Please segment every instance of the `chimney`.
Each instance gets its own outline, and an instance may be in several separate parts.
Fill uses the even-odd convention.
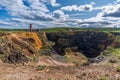
[[[32,24],[30,24],[29,29],[31,33],[32,31]]]

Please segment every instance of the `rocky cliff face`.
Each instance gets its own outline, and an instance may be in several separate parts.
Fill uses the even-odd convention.
[[[25,62],[33,58],[35,55],[39,53],[39,54],[50,55],[50,53],[53,57],[55,53],[56,55],[57,53],[61,55],[65,55],[67,52],[67,58],[70,54],[68,53],[73,53],[72,56],[72,57],[76,57],[78,54],[76,53],[81,53],[85,55],[87,57],[95,57],[99,55],[100,55],[101,52],[107,48],[107,46],[111,45],[114,41],[114,36],[110,34],[102,32],[95,32],[87,31],[75,32],[69,31],[71,32],[62,32],[40,33],[28,32],[10,33],[0,33],[0,59],[1,57],[4,62],[18,63],[21,62]],[[64,61],[64,60],[60,55],[60,60]],[[83,58],[82,56],[81,60]],[[48,42],[51,41],[53,42]],[[58,54],[57,56],[59,56]],[[56,59],[58,59],[57,57]]]
[[[34,57],[34,56],[38,51],[41,47],[42,45],[41,40],[40,42],[39,38],[36,33],[28,32],[22,32],[18,33],[0,33],[0,57],[4,62],[15,63],[27,62],[29,60],[33,57]]]
[[[62,32],[46,33],[47,35],[48,40],[55,42],[55,45],[53,47],[60,55],[64,55],[65,54],[65,50],[66,48],[70,48],[73,51],[82,52],[85,56],[90,57],[95,57],[99,55],[100,55],[101,52],[107,48],[107,46],[111,45],[114,41],[114,36],[110,34],[102,32],[84,31],[80,31],[82,32],[64,32],[60,33]]]

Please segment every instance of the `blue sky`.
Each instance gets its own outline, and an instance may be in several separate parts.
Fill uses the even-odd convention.
[[[0,3],[0,28],[28,28],[29,24],[31,23],[33,24],[33,28],[42,28],[61,27],[116,27],[114,26],[120,27],[120,0],[1,0]]]

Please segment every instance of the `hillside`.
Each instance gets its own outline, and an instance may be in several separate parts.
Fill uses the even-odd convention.
[[[42,46],[42,42],[39,40],[38,36],[34,33],[29,33],[31,32],[25,33],[25,32],[23,33],[1,33],[0,38],[0,45],[1,43],[0,48],[0,55],[3,62],[7,62],[14,63],[25,62],[29,60],[27,59],[31,59],[38,51]]]
[[[0,35],[0,44],[1,42],[0,49],[0,74],[1,74],[0,78],[3,80],[54,80],[67,80],[65,79],[72,80],[84,80],[82,79],[89,80],[113,80],[120,79],[119,66],[120,53],[119,55],[120,48],[119,43],[120,45],[120,37],[119,32],[109,31],[93,31],[89,30],[77,31],[69,30],[71,31],[63,32],[59,31],[51,32],[38,31],[32,32],[24,32],[26,31],[20,32],[22,31],[14,32],[1,32]]]

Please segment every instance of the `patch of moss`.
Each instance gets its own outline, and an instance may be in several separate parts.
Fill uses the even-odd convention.
[[[120,71],[120,66],[117,66],[116,69],[119,73]]]
[[[37,65],[36,70],[43,70],[47,67],[44,65],[42,66],[38,66]]]
[[[67,53],[64,57],[67,62],[74,63],[76,65],[82,64],[86,62],[87,62],[87,58],[81,53],[77,52],[69,52],[71,53]]]
[[[104,66],[106,67],[110,67],[112,65],[109,63],[105,63]]]
[[[5,56],[6,55],[0,54],[0,59],[4,58]]]

